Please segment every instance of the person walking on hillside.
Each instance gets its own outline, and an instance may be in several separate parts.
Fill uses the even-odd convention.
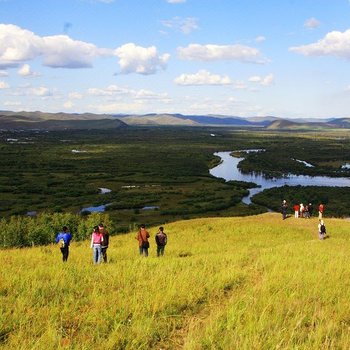
[[[164,254],[165,245],[167,244],[167,235],[164,231],[164,229],[163,227],[159,227],[159,232],[156,234],[155,239],[157,246],[157,256],[163,256]]]
[[[143,223],[140,227],[140,228],[136,237],[134,237],[138,240],[139,244],[139,251],[140,255],[145,255],[143,256],[148,257],[148,250],[150,245],[148,239],[150,236],[149,232],[146,229],[144,224]]]
[[[299,204],[296,203],[293,207],[295,216],[295,218],[299,218],[299,211],[300,207]]]
[[[309,203],[308,207],[309,211],[309,217],[312,217],[313,213],[313,208],[312,203]]]
[[[105,227],[103,223],[101,223],[98,225],[99,231],[103,237],[103,241],[101,247],[101,253],[103,258],[103,262],[106,263],[107,263],[107,251],[109,244],[109,233],[107,229]]]
[[[325,238],[326,232],[326,227],[323,220],[320,220],[319,225],[318,223],[318,227],[319,239],[322,240]]]
[[[93,250],[93,263],[96,264],[100,264],[101,262],[101,248],[103,241],[103,237],[102,233],[99,232],[99,227],[97,226],[95,226],[92,233],[91,242],[91,247]]]
[[[287,210],[288,206],[286,200],[283,200],[281,208],[282,216],[283,220],[285,220],[287,216]]]
[[[300,215],[299,215],[302,219],[304,216],[304,211],[305,209],[303,203],[300,203],[300,207],[299,212],[300,210]]]
[[[69,233],[68,228],[67,226],[63,226],[62,230],[64,231],[58,233],[56,237],[56,243],[58,243],[62,254],[63,262],[67,262],[69,254],[69,248],[71,239],[72,241],[72,236],[70,232]]]
[[[324,204],[320,203],[319,206],[319,220],[322,220],[323,219],[324,211],[325,207]]]

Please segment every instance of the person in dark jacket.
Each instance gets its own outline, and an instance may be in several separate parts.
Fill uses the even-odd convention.
[[[164,254],[164,250],[165,246],[167,243],[167,236],[165,232],[163,227],[159,227],[159,232],[156,234],[155,239],[157,246],[157,255],[159,258],[160,254],[162,257]]]
[[[288,206],[286,200],[283,200],[281,207],[281,211],[283,220],[285,220],[287,216],[287,210]]]
[[[104,264],[105,263],[107,263],[107,251],[109,244],[109,233],[107,229],[105,227],[103,223],[101,223],[97,226],[99,227],[99,232],[102,233],[103,237],[103,241],[101,247],[101,251]]]
[[[69,248],[71,239],[72,241],[72,236],[70,232],[69,233],[68,228],[69,227],[65,226],[61,229],[64,231],[58,233],[56,237],[56,243],[59,243],[60,249],[62,254],[63,262],[67,262],[69,254]]]

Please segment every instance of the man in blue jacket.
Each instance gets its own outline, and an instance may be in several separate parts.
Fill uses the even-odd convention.
[[[68,230],[68,228],[69,227],[65,226],[63,227],[63,231],[58,233],[56,237],[56,243],[58,243],[63,257],[63,262],[66,262],[68,259],[69,251],[69,247],[72,236]]]

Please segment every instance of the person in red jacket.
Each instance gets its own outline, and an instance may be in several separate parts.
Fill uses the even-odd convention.
[[[295,218],[299,218],[299,212],[300,208],[299,204],[295,204],[293,207],[295,215]]]
[[[138,240],[139,244],[139,251],[140,255],[144,255],[146,258],[148,255],[149,243],[148,239],[150,236],[150,235],[146,229],[144,224],[143,223],[140,227],[140,228],[136,237],[134,237]]]
[[[320,203],[319,206],[319,220],[322,220],[323,218],[324,211],[325,207],[324,209],[324,204]]]

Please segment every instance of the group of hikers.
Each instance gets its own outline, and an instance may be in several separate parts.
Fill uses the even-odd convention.
[[[298,204],[297,202],[293,207],[294,213],[294,217],[297,218],[311,218],[313,214],[313,207],[311,203],[305,205],[302,203]],[[323,240],[326,236],[326,227],[323,219],[325,207],[324,203],[320,203],[318,207],[318,217],[319,221],[318,226],[318,231],[319,239]],[[281,207],[281,211],[283,220],[287,218],[287,213],[288,205],[286,200],[283,200]]]
[[[90,246],[93,252],[93,264],[99,264],[102,262],[107,263],[107,251],[109,244],[109,238],[110,234],[102,222],[100,224],[94,227],[91,236],[91,241]],[[63,262],[67,262],[69,254],[69,248],[72,237],[67,226],[64,226],[61,232],[58,233],[56,237],[56,243],[58,244],[62,254],[62,258]],[[149,239],[150,235],[143,223],[139,229],[135,238],[138,240],[139,246],[139,254],[148,258],[148,250],[150,246]],[[164,227],[159,227],[159,230],[155,237],[157,248],[156,252],[158,257],[163,256],[166,244],[167,244],[167,235],[164,231]]]

